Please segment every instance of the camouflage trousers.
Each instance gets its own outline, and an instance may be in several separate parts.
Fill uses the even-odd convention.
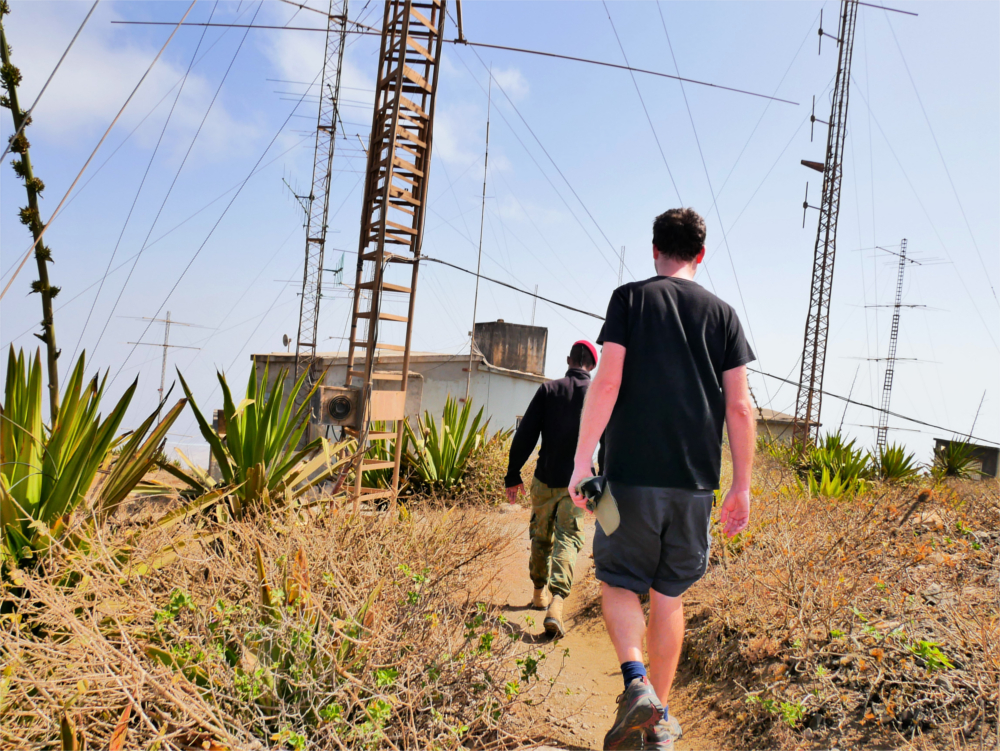
[[[584,512],[572,502],[567,488],[552,488],[534,478],[531,487],[532,511],[530,526],[531,550],[529,564],[529,572],[535,589],[548,585],[551,594],[568,597],[572,583],[576,558],[585,541],[583,522]]]

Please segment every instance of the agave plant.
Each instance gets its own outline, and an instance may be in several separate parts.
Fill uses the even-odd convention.
[[[838,472],[831,474],[828,467],[823,467],[818,480],[812,473],[807,476],[807,483],[810,496],[815,496],[831,498],[839,498],[851,494],[854,489],[853,483],[845,482]]]
[[[194,412],[200,429],[221,472],[223,483],[230,488],[226,501],[230,515],[237,520],[270,507],[286,505],[299,499],[311,489],[329,479],[350,461],[346,442],[332,446],[325,438],[316,438],[297,449],[308,424],[309,404],[318,384],[299,399],[305,380],[305,372],[295,383],[286,399],[284,395],[285,370],[279,371],[272,391],[267,391],[268,369],[258,383],[256,369],[251,369],[244,399],[236,405],[224,374],[217,373],[223,396],[226,431],[224,437],[215,430],[199,408],[187,383],[179,372],[181,384]],[[198,493],[212,489],[215,483],[202,471],[186,472],[175,466],[161,462],[163,469],[182,480]]]
[[[873,471],[871,455],[856,446],[856,440],[845,441],[839,432],[826,435],[818,445],[807,447],[799,459],[798,470],[808,486],[810,494],[828,497],[839,497],[855,494],[864,490],[866,486],[866,480],[871,477]]]
[[[938,477],[947,477],[968,478],[981,475],[979,460],[974,456],[974,447],[967,441],[957,439],[945,443],[941,446],[935,449],[932,470],[933,474]]]
[[[482,407],[470,423],[471,401],[466,401],[460,411],[457,400],[448,395],[439,426],[429,412],[425,411],[424,419],[418,419],[418,436],[407,422],[404,426],[407,441],[405,445],[407,463],[414,468],[422,480],[428,484],[448,490],[461,481],[470,458],[481,448],[485,441],[489,420],[481,424],[483,415]]]
[[[919,474],[921,468],[913,453],[907,453],[903,445],[891,444],[882,449],[873,459],[873,465],[874,473],[882,480],[892,482],[905,482],[914,478]]]
[[[861,448],[857,448],[855,440],[845,441],[839,433],[827,434],[820,444],[809,448],[805,455],[803,469],[818,481],[822,480],[822,472],[825,468],[831,476],[839,475],[846,483],[870,477],[872,470],[872,457]]]
[[[108,376],[85,383],[85,353],[77,359],[57,412],[48,426],[42,421],[42,369],[38,350],[31,359],[11,348],[7,368],[4,403],[0,412],[0,555],[5,571],[36,563],[56,542],[75,550],[87,547],[88,528],[107,520],[155,463],[156,456],[161,453],[166,434],[186,403],[182,398],[150,433],[157,413],[153,413],[129,436],[117,437],[119,427],[138,385],[134,381],[104,419],[99,412]],[[70,531],[73,514],[80,509],[86,512],[85,523]]]

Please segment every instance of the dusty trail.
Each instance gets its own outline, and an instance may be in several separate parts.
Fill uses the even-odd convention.
[[[612,646],[606,634],[594,596],[597,590],[591,553],[594,530],[594,518],[588,515],[586,526],[586,543],[577,560],[573,589],[566,605],[567,636],[559,642],[559,647],[538,668],[543,682],[558,675],[551,694],[543,706],[541,720],[554,746],[569,749],[601,749],[604,735],[611,723],[616,706],[615,700],[622,689],[620,669]],[[498,566],[499,574],[489,595],[492,602],[502,607],[509,620],[525,628],[525,643],[542,643],[548,642],[542,627],[544,612],[529,608],[533,588],[527,573],[530,547],[528,532],[530,509],[515,507],[496,512],[515,540]],[[671,712],[677,716],[684,729],[684,736],[676,746],[677,751],[700,751],[725,748],[725,743],[718,736],[719,724],[710,707],[710,700],[701,684],[685,677],[682,666],[671,699]],[[563,661],[563,649],[570,651]]]

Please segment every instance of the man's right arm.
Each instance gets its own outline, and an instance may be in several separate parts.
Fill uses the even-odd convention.
[[[576,491],[576,485],[592,473],[594,451],[606,428],[616,403],[621,383],[626,347],[613,342],[605,342],[603,346],[601,360],[596,374],[587,392],[581,417],[580,432],[575,456],[573,477],[570,482],[569,491],[574,503],[581,508],[585,508],[586,500]]]
[[[521,469],[532,453],[540,435],[543,420],[545,393],[544,387],[539,387],[524,414],[512,440],[509,455],[508,469],[505,478],[505,485],[508,490],[508,499],[513,503],[516,499],[517,491],[524,492],[522,479],[520,473]],[[509,490],[514,490],[513,495]]]
[[[756,423],[747,378],[747,367],[743,365],[723,372],[723,390],[726,406],[726,424],[733,466],[733,482],[721,508],[720,520],[727,536],[731,537],[745,529],[749,518],[751,473],[755,446],[755,433]]]

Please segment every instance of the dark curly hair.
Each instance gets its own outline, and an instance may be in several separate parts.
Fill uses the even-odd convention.
[[[689,262],[695,258],[704,246],[706,237],[706,226],[701,216],[691,208],[679,208],[669,210],[656,217],[653,224],[653,244],[660,253],[677,260]]]

